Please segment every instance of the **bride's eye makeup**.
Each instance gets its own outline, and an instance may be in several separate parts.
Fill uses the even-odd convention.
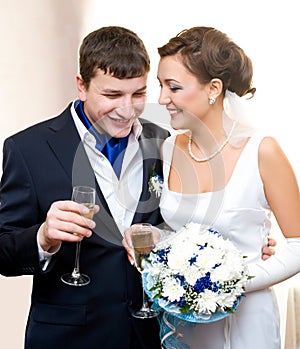
[[[169,87],[172,92],[176,92],[178,90],[182,90],[182,88],[176,85],[170,84]]]

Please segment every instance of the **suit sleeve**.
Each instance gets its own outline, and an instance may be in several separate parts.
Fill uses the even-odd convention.
[[[10,276],[34,274],[40,270],[38,251],[36,240],[36,234],[40,224],[38,221],[38,207],[34,193],[34,186],[28,169],[20,151],[12,139],[10,138],[5,141],[3,151],[3,174],[1,179],[0,192],[0,274]]]

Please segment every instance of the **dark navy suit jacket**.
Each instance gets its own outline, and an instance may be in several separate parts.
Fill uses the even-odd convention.
[[[26,331],[25,349],[84,349],[160,349],[158,319],[139,320],[131,316],[131,310],[140,308],[142,299],[141,280],[137,271],[129,263],[124,249],[121,244],[122,237],[112,217],[98,185],[75,126],[68,106],[61,115],[33,126],[10,137],[4,142],[3,159],[3,173],[1,181],[0,202],[0,274],[8,276],[33,275],[33,284],[31,304]],[[58,253],[53,256],[46,271],[42,271],[37,248],[36,234],[39,227],[45,220],[47,212],[54,201],[71,199],[72,187],[77,184],[90,185],[97,189],[97,202],[101,208],[99,213],[94,218],[97,224],[91,237],[83,240],[80,261],[81,270],[90,276],[91,280],[89,285],[82,287],[74,287],[66,285],[60,280],[61,275],[72,270],[74,266],[75,250],[75,243],[63,243]],[[158,207],[158,198],[149,193],[148,183],[154,163],[157,172],[161,174],[160,153],[161,142],[169,135],[167,131],[141,118],[143,130],[139,140],[143,155],[143,188],[139,203],[133,222],[149,222],[155,225],[162,222]]]

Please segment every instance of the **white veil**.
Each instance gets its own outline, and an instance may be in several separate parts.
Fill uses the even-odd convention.
[[[236,122],[232,135],[229,141],[233,146],[238,147],[242,146],[247,138],[253,135],[257,130],[257,128],[254,123],[254,114],[253,116],[254,109],[251,103],[251,99],[246,96],[240,97],[236,94],[226,89],[225,96],[223,102],[223,127],[227,134],[229,133],[232,128],[233,122]]]

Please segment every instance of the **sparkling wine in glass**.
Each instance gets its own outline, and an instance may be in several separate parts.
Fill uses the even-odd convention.
[[[96,192],[94,188],[86,186],[75,186],[73,189],[72,200],[78,203],[82,204],[88,208],[89,208],[89,212],[83,215],[84,218],[93,219]],[[76,245],[75,265],[72,273],[64,274],[61,278],[62,281],[67,284],[73,286],[84,286],[90,283],[90,279],[88,275],[80,273],[79,264],[80,264],[80,260],[81,240]]]
[[[142,274],[144,270],[146,261],[151,251],[154,246],[153,233],[153,228],[151,224],[147,223],[139,223],[131,226],[130,232],[134,253],[135,265],[138,271]],[[147,318],[151,318],[159,315],[159,311],[154,310],[149,307],[147,296],[143,288],[143,303],[141,309],[132,313],[134,317],[143,319]]]

